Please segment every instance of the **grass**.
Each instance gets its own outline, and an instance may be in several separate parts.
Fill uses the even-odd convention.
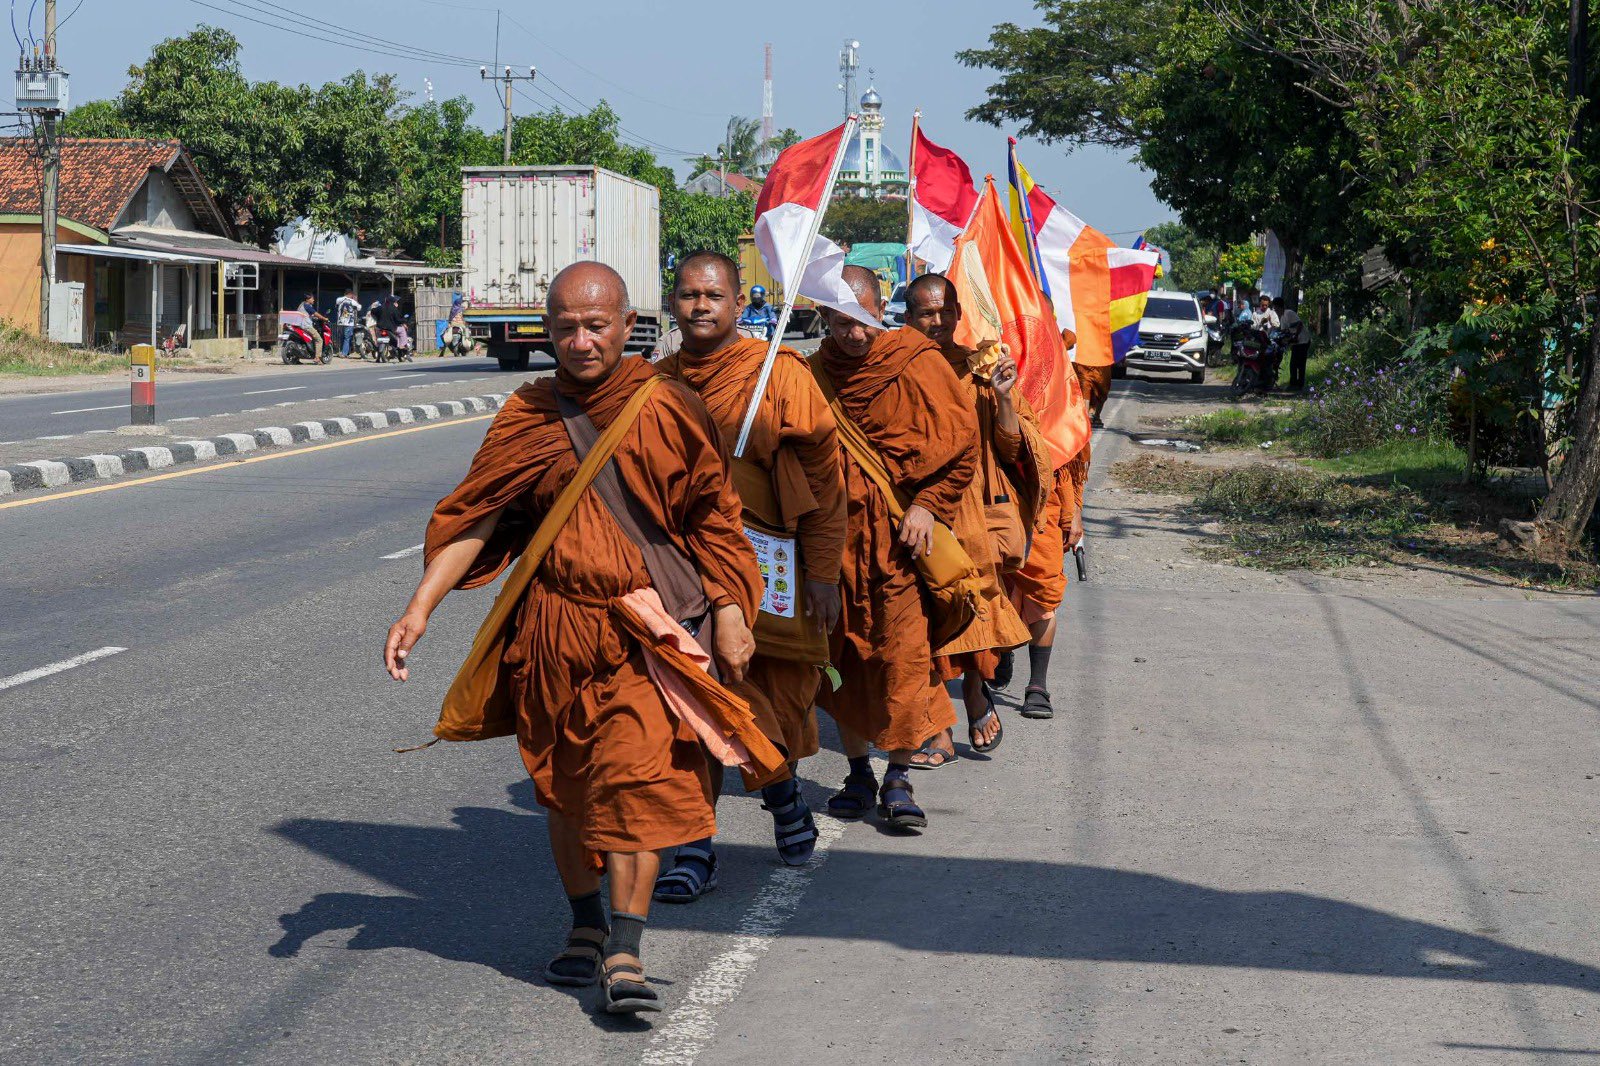
[[[13,375],[29,377],[52,377],[93,374],[126,373],[129,364],[126,353],[68,346],[42,340],[24,331],[8,325],[0,324],[0,375]],[[217,364],[185,354],[172,357],[157,349],[158,368],[163,370],[184,369],[204,369]]]
[[[1185,428],[1198,432],[1207,443],[1244,446],[1279,440],[1291,434],[1299,416],[1297,411],[1251,411],[1238,407],[1225,407],[1202,415],[1192,416],[1184,420]]]
[[[1224,536],[1197,549],[1202,556],[1232,564],[1275,571],[1300,569],[1323,571],[1369,562],[1419,566],[1434,563],[1493,575],[1514,584],[1563,589],[1600,589],[1600,568],[1590,556],[1534,560],[1500,543],[1495,531],[1498,518],[1520,514],[1519,503],[1504,493],[1459,484],[1459,459],[1449,447],[1399,443],[1321,463],[1343,465],[1336,472],[1297,465],[1263,464],[1226,468],[1149,455],[1119,463],[1112,472],[1122,483],[1147,492],[1190,497],[1186,512],[1222,523]]]

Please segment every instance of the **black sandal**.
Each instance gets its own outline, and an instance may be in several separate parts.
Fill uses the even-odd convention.
[[[1025,690],[1024,700],[1019,712],[1022,717],[1031,719],[1044,720],[1053,718],[1053,709],[1048,691],[1042,687],[1030,685]]]
[[[780,857],[785,864],[791,866],[802,866],[809,860],[815,849],[818,833],[814,818],[796,782],[792,800],[786,804],[771,807],[763,802],[762,807],[773,815],[775,840]]]
[[[896,776],[891,778],[886,777],[879,792],[878,815],[886,819],[891,829],[902,832],[924,829],[928,823],[925,812],[914,801],[914,789],[907,777]],[[901,793],[906,797],[902,800],[889,798],[896,793]]]
[[[601,947],[607,934],[606,930],[594,929],[574,929],[569,936],[565,949],[550,961],[543,972],[548,984],[572,987],[584,987],[595,984],[599,980],[603,959]],[[596,934],[598,938],[582,935],[586,933]]]
[[[991,702],[987,711],[976,719],[969,719],[969,743],[973,751],[982,754],[989,754],[998,749],[1004,739],[1004,727],[995,705]],[[998,728],[992,740],[985,745],[978,740],[978,728],[991,718],[995,719]]]
[[[829,815],[842,820],[858,820],[865,816],[878,794],[879,783],[873,774],[858,775],[853,773],[847,776],[840,791],[828,799],[827,808]]]
[[[645,975],[641,965],[623,962],[606,968],[604,972],[603,994],[606,1013],[629,1014],[644,1012],[661,1012],[662,1006],[658,993],[645,982]],[[618,973],[636,975],[640,980],[636,981],[617,977]]]
[[[717,888],[719,881],[719,861],[713,850],[700,848],[693,845],[680,845],[675,852],[673,867],[659,875],[653,888],[652,897],[656,901],[675,904],[691,903]]]

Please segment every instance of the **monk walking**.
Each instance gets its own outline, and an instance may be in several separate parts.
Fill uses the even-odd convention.
[[[390,628],[384,658],[391,676],[403,681],[431,613],[449,590],[488,584],[531,544],[549,545],[513,615],[499,677],[510,687],[506,710],[488,702],[435,729],[445,739],[476,739],[513,731],[547,817],[552,852],[572,911],[571,939],[545,970],[552,984],[602,984],[608,1012],[660,1011],[660,996],[645,978],[640,945],[662,849],[709,837],[715,832],[706,756],[692,724],[672,712],[651,677],[665,657],[647,657],[632,604],[658,596],[668,628],[706,642],[725,678],[740,679],[754,649],[749,624],[760,594],[760,577],[714,425],[692,392],[659,378],[646,360],[622,354],[635,323],[623,281],[610,267],[586,261],[559,272],[548,292],[549,323],[558,363],[556,375],[521,387],[497,416],[461,485],[437,505],[426,536],[426,571],[402,618]],[[607,465],[575,502],[563,492],[594,442],[579,439],[632,419]],[[569,510],[551,544],[544,519],[563,498]],[[610,917],[599,896],[602,872],[609,881]]]
[[[766,555],[766,594],[756,628],[757,648],[742,689],[764,734],[784,753],[787,765],[766,781],[745,776],[746,790],[760,789],[764,807],[773,815],[778,853],[786,864],[802,865],[815,849],[817,827],[796,782],[797,763],[819,751],[814,702],[827,660],[827,639],[840,615],[839,583],[845,534],[845,490],[834,419],[804,357],[790,348],[780,348],[742,458],[731,459],[745,510],[744,521],[760,540]],[[699,393],[729,448],[738,438],[769,343],[741,335],[737,325],[742,303],[737,262],[719,253],[702,250],[679,261],[670,298],[681,339],[678,351],[657,363],[657,371]],[[718,860],[709,837],[677,848],[673,867],[656,882],[655,899],[687,903],[717,886]],[[712,762],[713,795],[721,788],[721,764]]]
[[[1068,583],[1066,555],[1083,540],[1082,503],[1091,449],[1087,440],[1079,454],[1055,472],[1054,485],[1041,518],[1035,527],[1033,542],[1024,567],[1006,577],[1012,601],[1030,631],[1029,652],[1030,675],[1019,714],[1030,719],[1052,719],[1054,712],[1048,685],[1048,672],[1058,625],[1057,617]],[[1077,341],[1073,331],[1063,330],[1063,344],[1069,351]],[[1083,372],[1079,371],[1080,382],[1088,395]]]
[[[1027,553],[1028,530],[1043,510],[1051,485],[1049,451],[1023,398],[1016,391],[1017,365],[1007,354],[980,355],[955,343],[954,336],[962,314],[954,284],[940,274],[924,274],[907,286],[906,326],[934,340],[963,388],[968,408],[977,413],[979,472],[964,493],[953,528],[960,542],[979,569],[984,583],[984,612],[955,640],[937,650],[936,665],[943,679],[962,678],[970,745],[979,753],[990,753],[1000,746],[1004,731],[988,689],[1001,655],[1029,641],[1030,631],[1007,596],[1004,573],[1020,568]],[[955,760],[953,733],[947,728],[914,756],[912,765],[935,769]]]
[[[935,343],[912,330],[877,330],[835,309],[826,310],[829,331],[812,363],[837,396],[839,411],[864,433],[897,488],[911,501],[899,523],[892,518],[890,504],[848,449],[841,447],[849,504],[843,570],[842,624],[834,632],[832,659],[844,682],[837,691],[822,691],[818,700],[837,722],[850,769],[842,789],[829,800],[828,811],[841,819],[861,818],[877,803],[878,814],[897,832],[926,828],[927,814],[916,804],[908,774],[913,754],[930,738],[954,724],[954,708],[934,667],[931,625],[913,554],[932,551],[935,520],[951,526],[978,465],[976,411]],[[874,274],[852,265],[844,273],[862,308],[881,320],[883,300]],[[868,756],[871,743],[887,753],[888,766],[880,789]]]

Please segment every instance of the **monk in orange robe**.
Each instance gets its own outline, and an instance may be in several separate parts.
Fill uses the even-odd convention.
[[[1090,414],[1092,427],[1097,428],[1103,426],[1101,411],[1108,397],[1115,367],[1115,364],[1092,365],[1079,361],[1074,361],[1072,365],[1081,385]],[[1076,346],[1076,335],[1069,330],[1065,330],[1063,335],[1072,334],[1073,346]]]
[[[1009,575],[1007,580],[1012,602],[1029,628],[1030,677],[1019,714],[1032,719],[1050,719],[1054,713],[1048,686],[1048,670],[1057,629],[1057,613],[1063,601],[1068,583],[1066,557],[1083,539],[1082,503],[1091,451],[1091,444],[1087,441],[1077,456],[1055,471],[1054,487],[1036,530],[1024,568]],[[1062,343],[1069,350],[1076,345],[1076,337],[1072,330],[1062,330]]]
[[[653,588],[667,595],[640,548],[593,485],[580,498],[543,560],[518,609],[501,676],[509,679],[519,750],[547,816],[552,852],[574,915],[571,938],[545,972],[551,983],[585,985],[602,981],[607,1011],[659,1011],[660,997],[645,979],[639,947],[662,849],[710,836],[715,826],[706,757],[695,731],[673,714],[652,682],[640,643],[618,622],[617,601],[637,589]],[[404,681],[430,614],[448,591],[489,583],[518,555],[579,465],[561,407],[582,412],[602,433],[655,371],[646,360],[622,354],[636,321],[621,276],[602,264],[585,261],[560,272],[548,291],[549,324],[558,364],[556,375],[520,387],[493,422],[462,484],[437,505],[426,536],[426,571],[404,614],[390,629],[384,658],[392,677]],[[715,626],[708,642],[725,679],[739,680],[755,648],[749,625],[762,589],[757,560],[741,528],[739,500],[727,472],[718,432],[699,399],[683,386],[663,381],[650,396],[611,459],[637,523],[653,522],[661,541],[651,552],[676,551],[685,560],[699,616],[679,615],[691,633]],[[602,870],[609,879],[610,921],[599,893]]]
[[[1027,531],[1044,508],[1051,486],[1049,451],[1024,397],[1014,391],[1018,376],[1016,363],[1005,353],[982,356],[954,343],[962,311],[954,285],[941,274],[926,274],[911,282],[905,294],[907,326],[935,341],[965,391],[968,407],[978,414],[979,475],[968,485],[952,530],[981,572],[984,583],[982,615],[954,640],[937,650],[936,666],[944,679],[962,678],[970,745],[981,754],[996,750],[1004,731],[988,690],[1001,654],[1029,641],[1029,630],[1006,594],[1003,551],[1019,563],[1026,553]],[[955,760],[953,734],[948,730],[931,740],[913,759],[914,766],[936,768]],[[1001,543],[991,521],[1004,528],[1008,542]]]
[[[746,522],[770,533],[775,524],[797,558],[773,558],[767,580],[773,589],[775,618],[803,613],[820,654],[808,659],[757,630],[757,649],[740,693],[747,698],[763,732],[785,755],[787,766],[765,781],[745,775],[746,790],[760,789],[764,807],[773,815],[779,855],[788,865],[802,865],[813,852],[818,831],[795,778],[799,761],[819,751],[814,703],[826,658],[826,640],[840,614],[839,584],[845,536],[846,500],[835,421],[803,355],[780,347],[742,458],[731,460],[746,487]],[[692,389],[701,397],[729,448],[736,444],[769,344],[740,334],[737,323],[743,303],[737,262],[717,252],[695,252],[678,262],[671,296],[673,313],[681,335],[680,348],[656,364],[659,373]],[[654,898],[670,902],[689,902],[717,885],[717,858],[709,838],[678,848],[672,869],[658,879]],[[713,792],[720,791],[720,764],[712,763]],[[797,577],[803,580],[803,597],[794,596]],[[777,514],[759,514],[770,501]]]
[[[878,813],[894,831],[913,831],[927,826],[926,814],[915,802],[909,776],[912,755],[930,738],[955,724],[954,707],[934,666],[930,622],[913,554],[931,552],[935,519],[951,526],[978,468],[977,417],[969,397],[934,342],[912,330],[883,331],[831,307],[826,313],[829,331],[812,362],[834,389],[844,416],[861,429],[883,461],[892,481],[911,501],[899,523],[892,519],[888,501],[844,447],[840,447],[849,501],[843,572],[842,624],[834,631],[832,660],[843,679],[838,691],[822,691],[819,702],[837,722],[850,769],[842,789],[829,800],[829,812],[846,819],[865,816],[876,795]],[[882,320],[882,298],[875,276],[863,267],[845,267],[845,278],[871,318]],[[870,743],[885,751],[889,764],[880,789],[869,759]]]

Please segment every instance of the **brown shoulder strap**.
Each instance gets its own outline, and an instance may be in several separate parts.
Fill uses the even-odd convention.
[[[608,458],[594,479],[595,490],[625,534],[640,550],[654,587],[668,612],[676,619],[687,620],[703,616],[709,608],[702,581],[694,565],[626,485],[614,458]],[[569,397],[557,396],[563,421],[579,459],[587,458],[600,435],[591,419]]]
[[[815,359],[810,364],[814,375],[835,417],[841,442],[870,480],[879,488],[886,500],[893,518],[899,520],[903,515],[907,506],[894,486],[886,465],[862,429],[848,417],[826,372]]]

